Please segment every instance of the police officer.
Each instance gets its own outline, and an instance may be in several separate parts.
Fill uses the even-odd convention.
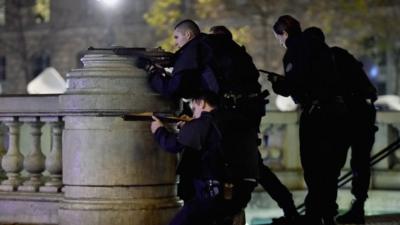
[[[242,121],[250,124],[257,131],[262,116],[265,114],[265,108],[267,92],[261,93],[261,86],[258,82],[259,74],[250,56],[246,53],[244,49],[231,40],[227,41],[218,37],[208,35],[201,33],[199,28],[196,23],[191,20],[183,20],[176,25],[174,31],[174,37],[176,45],[180,48],[175,54],[175,57],[172,74],[170,76],[166,74],[156,66],[142,66],[149,71],[150,84],[154,90],[165,96],[175,98],[190,98],[194,93],[204,91],[211,91],[219,96],[221,105],[220,110],[226,111],[226,119],[230,119],[232,123]],[[241,139],[242,141],[253,142],[257,142],[257,132],[253,138],[247,140]]]
[[[200,32],[200,30],[197,24],[191,20],[184,20],[176,24],[173,35],[176,46],[180,49],[175,53],[172,74],[168,74],[154,66],[146,67],[149,71],[149,78],[151,87],[157,92],[165,96],[173,98],[189,98],[193,96],[191,94],[202,91],[210,91],[218,93],[219,89],[217,82],[208,62],[212,56],[211,50],[204,41],[207,37],[207,35]]]
[[[340,77],[345,88],[345,102],[349,110],[351,121],[351,136],[345,149],[351,148],[351,159],[350,164],[353,174],[352,187],[351,191],[355,198],[349,211],[337,217],[336,220],[338,223],[349,224],[347,223],[365,224],[364,213],[364,203],[368,196],[368,191],[370,180],[370,157],[375,138],[375,133],[378,129],[375,125],[376,115],[376,110],[373,103],[377,98],[377,92],[375,87],[373,86],[365,72],[363,71],[362,64],[347,51],[339,47],[332,47],[331,49],[337,72]],[[325,36],[321,29],[315,27],[311,27],[304,30],[304,33],[313,37],[321,41],[325,42]]]
[[[265,190],[277,203],[279,207],[283,210],[284,214],[284,218],[276,219],[274,220],[276,224],[283,223],[289,223],[294,222],[299,215],[294,204],[292,195],[285,185],[281,183],[278,177],[273,173],[269,167],[264,164],[260,153],[259,160],[259,170],[260,176],[258,181]],[[227,39],[223,42],[228,42],[232,41],[232,34],[229,29],[224,26],[218,25],[220,26],[214,26],[210,28],[210,32],[215,35],[221,35]]]
[[[156,65],[141,65],[138,67],[145,68],[149,73],[150,86],[157,92],[165,96],[173,98],[190,98],[192,94],[198,91],[210,91],[218,94],[225,109],[235,110],[244,115],[258,129],[259,122],[265,113],[266,96],[269,95],[267,91],[261,92],[261,86],[258,82],[259,73],[251,58],[244,49],[232,40],[228,41],[215,35],[209,35],[202,33],[196,23],[191,20],[183,20],[176,25],[174,31],[174,37],[176,45],[180,48],[175,54],[172,74],[167,74]]]
[[[178,135],[168,131],[158,119],[154,117],[154,121],[151,125],[151,130],[156,140],[161,147],[167,151],[173,153],[184,152],[186,157],[182,158],[178,167],[178,173],[183,172],[179,169],[183,166],[191,165],[191,171],[184,171],[191,173],[186,177],[191,177],[194,186],[195,192],[194,196],[187,200],[181,209],[172,220],[170,224],[177,225],[205,225],[217,223],[218,224],[232,224],[233,215],[237,213],[246,206],[251,197],[251,193],[256,185],[254,173],[249,170],[242,170],[241,174],[231,170],[229,157],[226,157],[226,147],[231,151],[239,151],[243,147],[247,148],[252,146],[243,146],[243,142],[235,142],[235,138],[239,135],[237,132],[231,132],[231,129],[236,130],[239,125],[243,130],[242,135],[247,136],[251,131],[246,124],[224,124],[225,121],[216,109],[218,98],[214,93],[201,93],[192,100],[193,115],[194,119],[183,126]],[[251,157],[245,157],[243,160],[251,163]]]
[[[229,149],[225,157],[228,161],[230,174],[227,179],[238,189],[246,188],[246,181],[258,178],[258,154],[257,143],[258,137],[257,133],[260,120],[265,113],[266,96],[268,92],[261,93],[261,86],[258,82],[259,74],[250,57],[241,47],[234,42],[226,42],[217,37],[215,38],[202,33],[196,23],[190,20],[185,20],[180,22],[175,26],[174,37],[176,44],[180,48],[176,53],[171,77],[155,66],[143,66],[148,70],[150,83],[154,90],[165,96],[175,98],[190,98],[197,92],[211,92],[217,94],[220,99],[220,105],[219,110],[223,115],[219,121],[226,132],[224,140],[224,149]],[[239,194],[234,194],[233,199],[247,196]],[[223,44],[224,48],[220,48],[219,44]]]
[[[306,211],[305,224],[321,224],[328,225],[335,224],[334,218],[337,214],[337,206],[336,202],[337,192],[337,182],[340,174],[341,164],[345,155],[343,148],[346,137],[346,122],[348,118],[346,106],[343,99],[343,95],[338,76],[333,73],[334,69],[329,47],[322,42],[313,40],[302,33],[300,24],[293,16],[285,15],[278,18],[273,27],[274,34],[279,42],[286,50],[283,60],[285,77],[269,76],[274,91],[278,94],[285,96],[291,96],[297,104],[301,105],[300,126],[300,151],[301,161],[304,173],[304,178],[308,188],[308,192],[305,201]]]

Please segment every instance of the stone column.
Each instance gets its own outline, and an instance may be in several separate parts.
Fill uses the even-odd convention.
[[[65,126],[63,133],[62,149],[63,161],[63,180],[65,196],[60,206],[59,215],[59,225],[76,225],[80,224],[103,225],[115,224],[124,225],[162,225],[167,224],[179,207],[175,192],[175,176],[176,156],[161,151],[154,142],[149,127],[150,123],[146,121],[124,121],[120,116],[103,116],[107,113],[123,112],[168,111],[172,110],[171,104],[150,90],[147,81],[147,74],[134,66],[134,58],[130,58],[118,56],[109,51],[89,51],[83,58],[84,68],[72,70],[67,76],[67,92],[60,97],[60,104],[63,112],[72,112],[64,117]]]

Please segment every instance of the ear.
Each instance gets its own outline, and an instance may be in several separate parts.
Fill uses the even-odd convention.
[[[288,34],[286,31],[283,31],[283,36],[286,40],[287,39],[289,35]]]
[[[187,40],[191,40],[193,36],[193,33],[189,30],[188,30],[184,32],[184,35]]]
[[[205,109],[207,106],[207,104],[205,100],[201,100],[200,105],[202,109]]]

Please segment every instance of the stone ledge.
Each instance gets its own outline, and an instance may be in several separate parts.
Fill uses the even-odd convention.
[[[0,195],[0,224],[24,224],[28,225],[31,224],[39,225],[43,225],[58,224],[58,215],[59,203],[63,197],[62,193],[53,194],[45,193],[10,192],[6,193],[2,192]]]

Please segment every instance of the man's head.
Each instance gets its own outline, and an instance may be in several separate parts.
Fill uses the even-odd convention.
[[[180,22],[175,26],[173,36],[177,47],[180,48],[183,46],[198,35],[200,34],[200,31],[199,26],[193,21],[188,19]]]
[[[323,32],[320,28],[316,27],[310,27],[306,29],[302,32],[306,35],[316,39],[320,41],[325,42],[325,36]]]
[[[274,35],[282,46],[286,48],[286,39],[290,36],[295,35],[299,33],[301,33],[301,27],[299,21],[297,20],[293,17],[289,15],[284,15],[278,18],[278,19],[273,26]]]
[[[220,25],[216,26],[214,26],[210,28],[210,32],[211,34],[215,34],[222,35],[229,39],[232,39],[233,38],[232,34],[228,28],[224,26]]]
[[[190,103],[191,108],[193,113],[193,118],[199,118],[202,112],[209,112],[216,108],[218,106],[219,102],[219,98],[217,94],[212,92],[204,92],[202,93],[197,95],[193,97]]]

